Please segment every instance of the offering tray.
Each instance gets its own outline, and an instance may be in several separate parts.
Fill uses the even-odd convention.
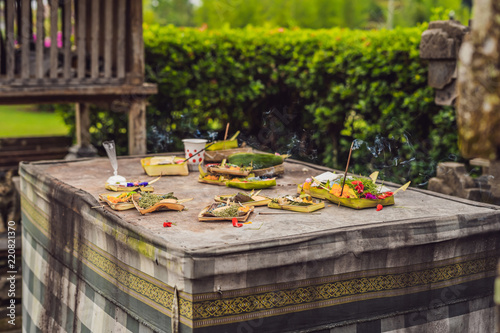
[[[210,205],[206,207],[199,213],[198,218],[200,222],[222,221],[233,221],[233,219],[235,219],[239,222],[245,222],[253,211],[255,207],[251,206],[247,206],[245,207],[249,209],[248,210],[244,215],[234,216],[230,216],[226,217],[222,216],[204,216],[211,207],[213,205]]]
[[[135,200],[135,198],[132,199],[133,204],[142,216],[148,213],[159,211],[167,211],[169,210],[180,211],[184,210],[184,205],[180,204],[193,199],[187,199],[179,200],[172,198],[164,199],[153,205],[147,208],[143,208],[139,206],[139,200]],[[162,194],[157,194],[158,196],[162,196]]]
[[[116,200],[120,197],[124,195],[126,193],[106,193],[104,194],[99,194],[99,199],[104,202],[107,203],[110,208],[114,210],[121,211],[125,210],[132,209],[135,207],[132,201],[132,196],[129,197],[129,200],[120,202]],[[140,194],[136,193],[132,195],[138,197],[136,198],[140,197]],[[117,198],[117,199],[112,199],[109,197]]]
[[[259,191],[255,194],[254,195],[253,190],[248,196],[254,201],[239,202],[241,205],[246,206],[266,206],[270,201],[271,203],[271,199],[267,197],[258,195],[260,191]],[[216,202],[226,202],[232,198],[233,198],[239,194],[231,194],[229,195],[219,195],[214,198]]]
[[[173,175],[178,175],[187,176],[189,173],[188,166],[188,162],[184,158],[172,156],[160,156],[156,157],[148,157],[141,159],[141,164],[145,172],[150,176]]]
[[[278,209],[288,210],[297,212],[308,213],[324,208],[325,206],[324,202],[313,202],[309,195],[308,200],[301,201],[302,194],[301,196],[293,198],[289,196],[273,199],[269,202],[268,206],[269,208]]]

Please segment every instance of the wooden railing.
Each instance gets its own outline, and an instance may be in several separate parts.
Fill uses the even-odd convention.
[[[91,85],[141,85],[144,80],[144,68],[142,26],[142,0],[0,0],[1,17],[0,22],[1,31],[0,64],[0,90],[6,91],[20,87],[41,87]]]

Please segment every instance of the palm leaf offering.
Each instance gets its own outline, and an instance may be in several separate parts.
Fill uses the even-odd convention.
[[[332,202],[348,207],[356,209],[361,209],[375,207],[379,205],[385,206],[390,205],[394,205],[394,195],[401,190],[406,190],[410,183],[410,181],[397,190],[393,192],[386,188],[375,183],[379,172],[375,172],[369,177],[349,176],[344,179],[343,175],[339,175],[330,173],[325,173],[317,177],[308,178],[304,183],[299,185],[297,189],[298,193],[307,193],[314,197],[322,199],[327,199]]]
[[[225,150],[229,149],[238,148],[237,136],[241,133],[238,130],[230,139],[226,140],[222,140],[214,142],[212,145],[206,147],[206,151],[210,151]]]
[[[208,206],[203,209],[198,216],[199,221],[203,222],[212,221],[225,221],[223,220],[232,221],[234,218],[238,221],[246,221],[251,213],[255,208],[252,206],[244,206],[228,202],[225,203],[221,202],[215,202]]]
[[[119,211],[133,209],[134,205],[132,199],[134,197],[137,201],[140,197],[142,195],[134,191],[130,191],[132,192],[112,193],[100,194],[99,197],[100,200],[108,204],[111,209]]]
[[[259,195],[260,191],[255,192],[253,190],[248,194],[240,192],[236,194],[215,196],[215,202],[226,202],[228,201],[240,204],[244,206],[264,206],[268,204],[271,200],[270,198],[263,196]]]
[[[238,153],[229,156],[228,161],[229,163],[244,167],[250,167],[254,170],[252,172],[257,176],[265,176],[269,177],[282,174],[284,173],[284,161],[289,155],[264,154],[260,153]]]
[[[249,177],[243,178],[234,178],[226,181],[226,186],[238,188],[246,190],[264,189],[269,187],[276,186],[276,178],[256,177],[251,174],[250,173]]]
[[[136,209],[143,215],[152,212],[169,210],[182,211],[185,207],[181,204],[192,199],[187,199],[179,200],[174,196],[172,192],[165,194],[161,194],[145,193],[141,194],[141,197],[136,200],[136,198],[132,197],[132,201]]]
[[[226,163],[226,162],[225,158],[220,164],[208,164],[206,165],[207,169],[208,172],[214,174],[221,174],[237,176],[248,176],[252,170],[252,167],[244,167],[233,164]]]
[[[141,159],[141,164],[144,170],[149,176],[172,175],[180,175],[185,176],[189,174],[188,166],[188,162],[184,158],[171,156],[158,156],[154,157],[149,157]]]
[[[280,209],[306,213],[313,212],[320,209],[324,208],[325,206],[324,202],[320,201],[319,202],[314,200],[311,195],[303,193],[298,196],[292,196],[288,195],[273,199],[271,201],[268,205],[269,208]]]
[[[240,148],[238,145],[237,136],[241,133],[238,130],[231,138],[218,141],[216,141],[210,145],[207,144],[205,154],[205,162],[212,163],[216,162],[220,162],[229,157],[230,155],[238,153],[251,153],[253,148],[245,146],[247,145],[243,142]]]
[[[200,164],[198,167],[200,172],[198,182],[219,185],[225,185],[225,186],[238,188],[246,190],[262,189],[274,186],[276,185],[276,178],[258,177],[251,173],[247,177],[235,178],[229,178],[229,175],[222,175],[214,173],[208,173],[204,171]]]
[[[226,183],[228,179],[225,175],[222,175],[213,173],[205,172],[202,167],[200,163],[198,166],[199,171],[199,175],[198,182],[217,185],[226,186]]]

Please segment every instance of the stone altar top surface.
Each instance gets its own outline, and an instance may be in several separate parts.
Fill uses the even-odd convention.
[[[419,235],[426,235],[433,234],[433,241],[438,241],[443,238],[460,236],[467,229],[481,230],[481,220],[496,221],[500,213],[500,207],[464,200],[435,193],[411,188],[404,192],[399,192],[395,198],[395,205],[386,207],[378,212],[375,208],[356,210],[326,202],[326,207],[313,214],[288,212],[258,206],[247,221],[253,222],[240,228],[234,228],[230,222],[199,222],[197,216],[202,209],[212,202],[215,195],[232,194],[242,190],[220,186],[198,183],[198,172],[192,172],[187,176],[165,176],[154,184],[155,193],[164,193],[173,192],[179,199],[195,198],[185,204],[187,210],[182,212],[168,211],[152,213],[141,216],[135,209],[126,211],[114,211],[107,207],[94,209],[107,211],[106,214],[113,214],[139,233],[188,252],[196,252],[229,251],[266,244],[282,245],[287,243],[313,239],[321,236],[348,232],[352,237],[369,238],[386,237],[387,231],[392,232],[391,240],[406,243],[418,242]],[[109,192],[104,188],[105,181],[113,173],[108,158],[98,158],[75,161],[56,161],[22,164],[21,169],[33,174],[52,177],[73,187],[75,191],[82,190],[94,198],[95,202],[88,203],[98,207],[98,195]],[[291,160],[285,163],[285,175],[277,180],[278,187],[263,190],[261,194],[272,197],[296,193],[296,184],[302,183],[306,178],[320,174],[331,169]],[[118,173],[130,180],[148,181],[154,178],[146,175],[141,166],[139,157],[118,158]],[[173,228],[162,227],[165,221],[174,222]],[[260,212],[285,213],[273,215],[259,215]],[[387,186],[395,190],[395,186]],[[456,229],[457,223],[462,225]]]

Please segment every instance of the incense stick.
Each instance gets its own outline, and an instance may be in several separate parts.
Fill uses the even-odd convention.
[[[351,145],[348,157],[348,159],[344,175],[341,190],[340,196],[341,198],[343,193],[346,177],[348,170],[349,165],[352,151],[354,143],[354,140]],[[339,203],[340,205],[340,202]]]
[[[229,127],[230,123],[227,123],[225,134],[224,139],[224,141],[226,141],[228,134]]]

